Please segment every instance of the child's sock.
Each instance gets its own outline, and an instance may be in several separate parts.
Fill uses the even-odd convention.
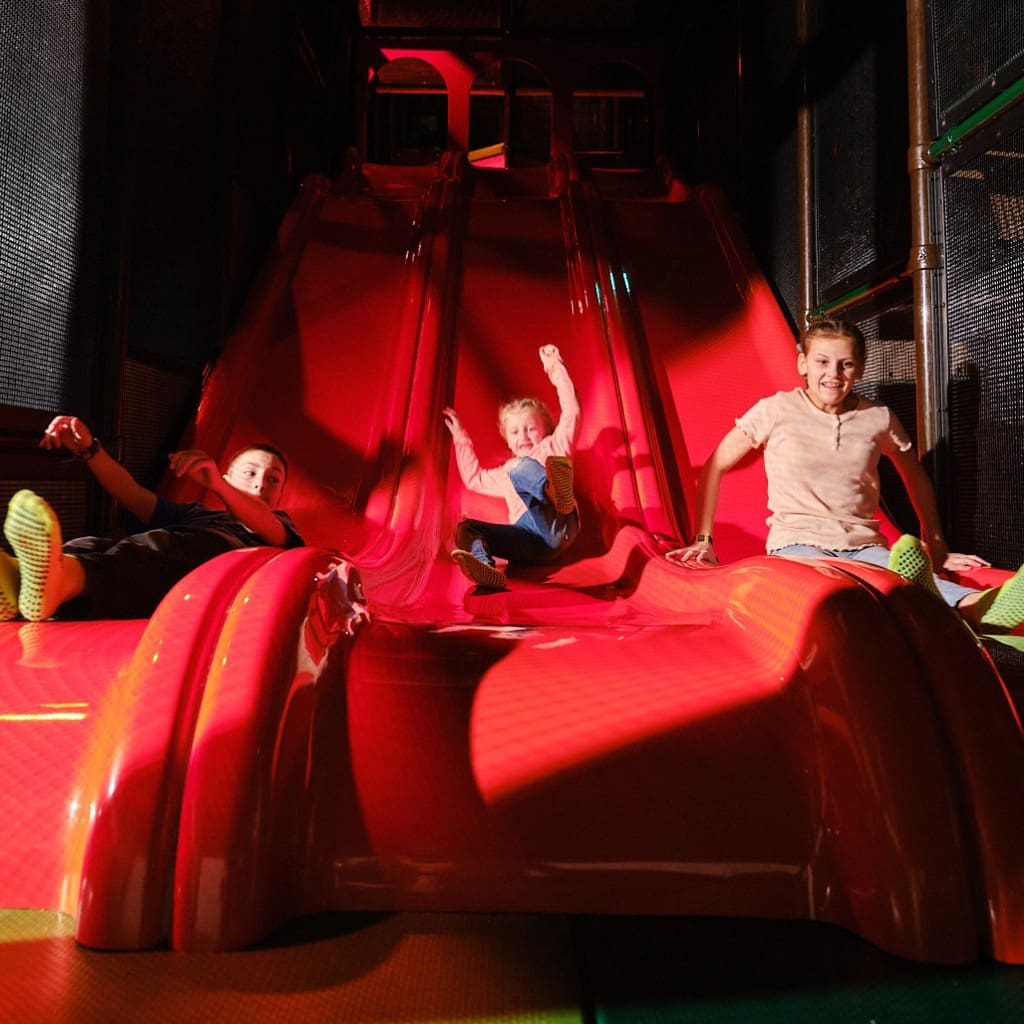
[[[981,617],[981,625],[1011,630],[1024,623],[1024,565],[1013,576],[1000,586],[992,603]]]
[[[487,563],[474,556],[471,552],[460,549],[454,549],[451,554],[465,576],[478,585],[490,589],[506,589],[507,582],[505,574],[494,566]]]
[[[51,617],[62,602],[61,584],[63,569],[62,540],[59,522],[51,507],[42,498],[28,490],[20,490],[11,498],[4,527],[5,535],[17,557],[20,573],[18,608],[24,619],[38,621]]]
[[[571,513],[575,506],[573,464],[571,458],[559,456],[551,456],[546,460],[545,469],[548,485],[548,495],[558,513],[565,515]]]
[[[912,535],[904,534],[899,537],[890,550],[888,568],[892,571],[916,583],[937,596],[939,592],[935,582],[931,558],[918,539]]]
[[[0,621],[7,621],[15,618],[18,614],[19,570],[17,561],[4,552],[0,551]]]

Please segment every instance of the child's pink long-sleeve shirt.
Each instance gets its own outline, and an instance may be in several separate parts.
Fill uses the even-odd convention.
[[[504,499],[508,513],[508,521],[514,525],[527,509],[510,479],[510,471],[522,457],[532,458],[543,465],[549,456],[568,456],[572,454],[577,443],[582,420],[580,406],[574,386],[564,363],[557,361],[547,371],[550,380],[556,390],[560,407],[560,416],[554,431],[545,437],[525,456],[511,458],[501,465],[487,470],[481,468],[470,436],[464,427],[453,436],[457,465],[464,485],[471,491]]]

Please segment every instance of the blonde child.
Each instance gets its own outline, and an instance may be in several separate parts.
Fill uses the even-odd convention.
[[[965,571],[990,564],[977,556],[949,552],[941,528],[932,486],[899,420],[888,407],[855,394],[853,388],[864,372],[865,340],[857,327],[838,320],[821,320],[804,331],[796,364],[805,386],[762,399],[735,422],[706,463],[698,480],[694,543],[668,553],[668,559],[693,568],[718,565],[711,537],[722,477],[753,449],[763,449],[768,486],[768,554],[781,556],[847,558],[885,566],[937,593],[978,632],[1009,631],[1024,621],[1024,567],[1001,587],[981,592],[933,575],[933,563],[951,571]],[[892,461],[900,475],[920,523],[924,543],[906,534],[889,550],[879,527],[879,458],[884,455]]]
[[[505,499],[508,515],[507,523],[501,524],[466,518],[456,528],[456,547],[451,554],[469,580],[485,588],[502,589],[506,584],[505,574],[494,564],[497,556],[514,565],[542,565],[551,562],[573,542],[579,531],[579,517],[573,491],[572,457],[581,425],[581,411],[575,389],[556,345],[546,345],[539,349],[540,361],[558,395],[560,414],[557,425],[544,403],[530,397],[509,402],[499,409],[499,428],[512,456],[495,468],[481,469],[471,438],[452,407],[444,410],[445,423],[452,434],[457,465],[464,485],[474,492]]]

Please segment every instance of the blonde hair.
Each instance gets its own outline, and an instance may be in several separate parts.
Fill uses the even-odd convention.
[[[533,398],[520,398],[508,402],[499,407],[498,418],[499,429],[501,434],[505,438],[505,419],[510,415],[531,410],[535,411],[543,419],[548,434],[553,433],[555,428],[554,420],[547,406],[540,400]]]

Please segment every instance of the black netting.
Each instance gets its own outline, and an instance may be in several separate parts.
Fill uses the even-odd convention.
[[[913,305],[909,289],[904,289],[902,294],[892,297],[889,307],[866,317],[858,322],[867,342],[867,356],[864,374],[856,389],[861,395],[885,404],[894,411],[916,446],[916,373]],[[888,459],[882,459],[879,467],[882,486],[882,504],[887,514],[902,531],[917,532],[916,516],[897,472]]]
[[[76,305],[81,253],[83,114],[88,0],[68,0],[60,4],[26,1],[6,4],[0,23],[0,307],[0,402],[36,409],[59,409],[65,400],[70,342]]]
[[[176,445],[185,425],[186,414],[192,405],[194,384],[191,377],[130,359],[126,362],[122,414],[123,447],[121,462],[139,479],[155,487],[167,465],[166,456]]]
[[[863,280],[880,276],[883,269],[906,263],[910,237],[909,186],[906,165],[908,118],[906,75],[906,27],[902,4],[875,3],[851,22],[847,8],[833,11],[820,30],[827,43],[814,51],[809,75],[815,104],[815,192],[817,212],[817,301],[830,301]]]
[[[1004,134],[995,148],[943,173],[948,322],[952,382],[950,394],[951,450],[956,487],[954,513],[957,540],[1000,565],[1015,568],[1024,560],[1024,509],[1021,502],[1024,472],[1024,207],[1024,129]]]
[[[750,141],[747,148],[752,168],[745,176],[744,212],[752,244],[768,270],[779,297],[795,324],[800,320],[800,273],[797,123],[796,113],[800,96],[799,53],[797,38],[796,5],[759,5],[745,12],[744,110]]]
[[[791,133],[776,149],[772,155],[770,179],[772,201],[769,216],[768,266],[778,297],[782,301],[794,323],[800,323],[801,310],[798,214],[796,190],[791,186],[797,176],[797,150],[795,133]]]
[[[266,80],[253,74],[229,123],[220,123],[228,109],[223,86],[217,77],[239,73],[231,61],[243,59],[226,45],[231,23],[220,12],[221,4],[180,3],[173,0],[144,0],[140,5],[128,116],[136,171],[144,172],[130,198],[132,260],[127,312],[131,348],[146,355],[202,364],[220,332],[221,300],[219,293],[226,249],[225,162],[237,133],[251,126],[239,117],[251,94],[259,94],[274,78],[275,67],[266,64]],[[277,110],[269,103],[263,115],[267,132],[274,130]],[[265,11],[261,23],[250,26],[254,35],[277,23]]]
[[[1020,74],[1024,63],[1024,5],[1010,0],[930,0],[930,19],[932,42],[932,75],[936,100],[934,131],[938,135],[978,108]]]

